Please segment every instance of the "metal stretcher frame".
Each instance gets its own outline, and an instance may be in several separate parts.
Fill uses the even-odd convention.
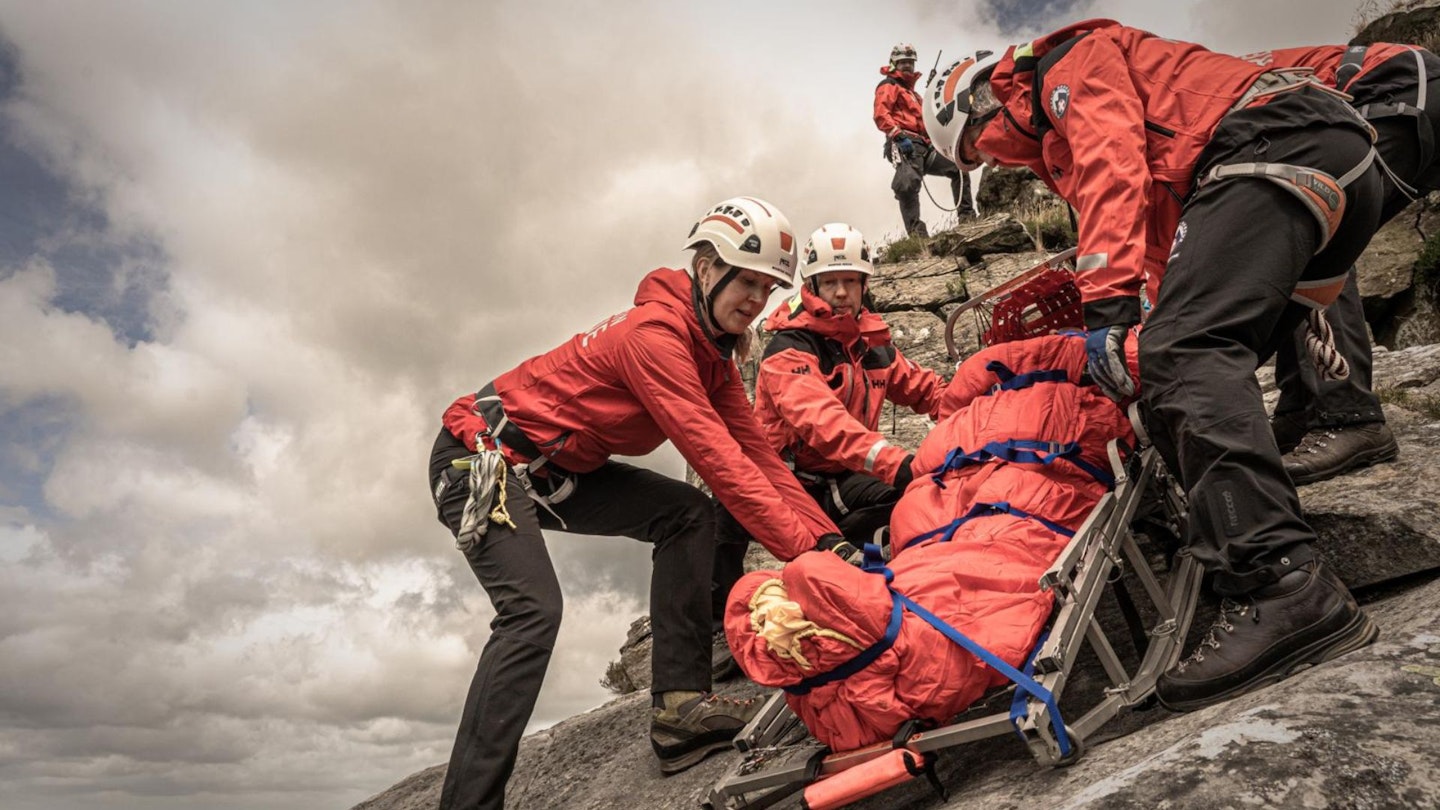
[[[785,702],[783,690],[777,690],[757,715],[738,735],[734,745],[746,755],[712,790],[702,805],[717,810],[770,807],[810,784],[904,748],[921,755],[977,741],[1019,733],[1038,763],[1046,766],[1069,765],[1083,755],[1085,741],[1121,711],[1152,696],[1158,676],[1176,663],[1194,612],[1203,570],[1184,548],[1174,554],[1163,586],[1137,542],[1131,525],[1142,505],[1178,532],[1184,518],[1184,498],[1152,448],[1146,447],[1122,463],[1112,442],[1112,462],[1118,473],[1115,488],[1100,500],[1064,550],[1040,579],[1040,588],[1054,592],[1056,603],[1048,637],[1036,653],[1034,678],[1059,701],[1084,642],[1090,645],[1112,684],[1098,704],[1065,725],[1073,750],[1064,758],[1051,725],[1050,709],[1038,698],[1026,695],[1023,716],[1013,723],[1008,710],[846,752],[831,753],[810,739],[813,755],[780,763],[777,748],[796,732],[799,721]],[[1104,589],[1128,569],[1138,580],[1156,619],[1145,631],[1149,642],[1133,672],[1126,668],[1094,614]]]

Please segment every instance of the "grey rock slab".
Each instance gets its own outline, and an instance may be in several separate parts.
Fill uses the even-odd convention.
[[[934,309],[948,303],[964,300],[965,294],[959,269],[962,260],[947,256],[926,258],[878,267],[868,286],[876,312],[885,312],[910,309]]]
[[[883,313],[882,317],[890,326],[894,345],[912,362],[935,371],[947,380],[953,375],[954,365],[949,361],[944,340],[944,321],[928,311],[910,310]]]
[[[978,219],[962,221],[952,229],[938,234],[931,241],[930,249],[934,255],[963,257],[972,262],[987,254],[1008,253],[1034,250],[1035,242],[1019,221],[1011,214],[1002,212]]]
[[[1391,388],[1399,389],[1422,388],[1440,379],[1440,343],[1390,351],[1376,350],[1373,355],[1373,382],[1375,390]]]
[[[1297,488],[1306,520],[1318,535],[1317,550],[1353,589],[1440,567],[1440,481],[1432,448],[1440,446],[1440,424],[1411,424],[1391,419],[1401,449],[1397,461],[1376,465],[1321,482]]]
[[[1355,265],[1356,277],[1362,299],[1391,298],[1411,288],[1415,261],[1423,242],[1413,223],[1413,217],[1400,214],[1377,232]]]

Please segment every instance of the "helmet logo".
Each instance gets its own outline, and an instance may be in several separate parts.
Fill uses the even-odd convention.
[[[1052,90],[1049,101],[1052,113],[1056,119],[1062,118],[1068,109],[1068,105],[1070,100],[1070,88],[1065,84],[1061,84]]]

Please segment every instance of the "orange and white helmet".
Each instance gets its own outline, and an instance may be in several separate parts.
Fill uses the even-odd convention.
[[[729,266],[751,270],[775,278],[786,288],[791,287],[797,264],[796,240],[788,219],[773,205],[753,197],[735,197],[714,205],[692,228],[685,244],[685,249],[692,249],[706,243],[713,245],[723,262]]]
[[[927,133],[934,147],[945,157],[966,170],[975,169],[976,165],[962,163],[958,158],[958,144],[967,126],[984,124],[1001,108],[993,94],[988,78],[1005,53],[980,50],[972,57],[955,62],[940,73],[927,87],[922,102],[924,121]]]
[[[871,248],[858,230],[845,223],[829,223],[814,231],[810,237],[804,252],[805,262],[800,271],[802,280],[808,280],[817,275],[828,272],[857,272],[866,277],[870,276],[874,271]]]
[[[890,64],[893,68],[898,61],[905,60],[915,61],[917,58],[917,54],[916,50],[912,44],[902,43],[894,46],[891,51],[890,56]]]

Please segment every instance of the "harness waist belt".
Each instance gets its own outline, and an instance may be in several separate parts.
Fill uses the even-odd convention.
[[[487,426],[487,434],[493,439],[523,456],[530,462],[545,456],[532,441],[515,425],[507,417],[492,381],[479,390],[476,395],[475,410],[484,420]]]

